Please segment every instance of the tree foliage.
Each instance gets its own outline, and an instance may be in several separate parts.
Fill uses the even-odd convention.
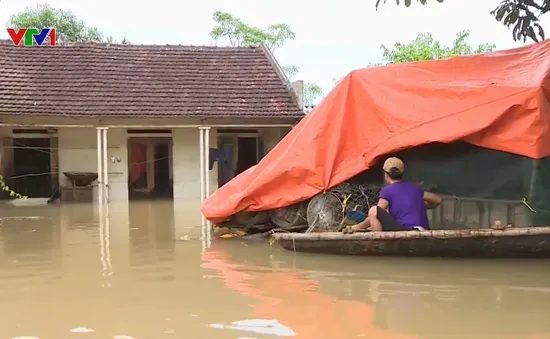
[[[226,38],[229,42],[231,46],[256,46],[262,43],[273,52],[277,48],[281,46],[289,40],[295,40],[295,34],[291,29],[288,24],[282,23],[271,25],[265,29],[260,28],[245,24],[241,20],[226,12],[216,10],[213,14],[213,19],[217,25],[211,31],[210,35],[214,40],[218,40]]]
[[[513,27],[513,37],[515,41],[522,40],[525,42],[528,38],[536,42],[545,40],[545,35],[544,30],[540,24],[540,16],[550,11],[550,0],[517,0],[513,1],[509,0],[503,0],[491,13],[497,21],[501,22],[509,28]]]
[[[290,65],[286,66],[282,66],[282,69],[285,74],[289,79],[293,78],[299,73],[299,69],[297,66],[293,65]]]
[[[305,106],[314,106],[317,99],[323,95],[323,90],[320,86],[315,83],[305,83],[304,86],[303,98],[303,102]]]
[[[96,27],[87,26],[84,21],[76,17],[74,13],[54,8],[47,4],[31,7],[27,7],[23,12],[11,15],[7,25],[16,29],[34,27],[39,29],[55,27],[57,40],[63,42],[98,42],[102,41],[102,35]]]
[[[77,17],[72,12],[54,8],[47,4],[31,7],[27,7],[23,12],[11,15],[7,26],[16,29],[33,27],[38,29],[56,27],[56,39],[61,42],[103,42],[109,44],[130,44],[130,41],[125,37],[119,40],[111,36],[104,37],[96,27],[87,26],[85,22]]]
[[[383,52],[383,61],[385,64],[428,60],[442,59],[454,56],[459,56],[483,53],[493,51],[497,46],[488,43],[480,45],[475,48],[471,46],[466,42],[470,34],[468,30],[464,30],[457,33],[456,38],[451,46],[444,46],[438,41],[434,39],[431,33],[420,33],[412,42],[405,44],[401,43],[397,43],[391,48],[384,45],[380,46]]]
[[[113,37],[114,36],[109,36],[104,39],[104,42],[109,45],[115,44],[128,45],[132,43],[125,37],[123,39],[119,40]]]
[[[510,29],[511,27],[514,41],[522,40],[525,42],[528,38],[535,42],[545,40],[545,35],[544,30],[540,23],[540,17],[550,11],[550,0],[502,0],[498,6],[490,13],[496,20]],[[377,0],[375,5],[377,9],[381,3],[386,3],[388,0]],[[404,0],[403,3],[407,8],[411,5],[412,0]],[[428,4],[428,0],[415,0],[423,5]],[[442,4],[445,0],[434,0]],[[401,0],[395,0],[398,6]]]
[[[497,47],[490,43],[481,44],[475,48],[466,43],[469,36],[469,30],[463,30],[458,32],[454,41],[451,46],[444,46],[438,41],[434,39],[432,33],[421,33],[412,41],[408,43],[397,43],[391,48],[384,45],[381,46],[383,54],[383,58],[382,62],[374,63],[369,64],[367,67],[376,67],[391,64],[407,62],[442,59],[455,56],[460,56],[484,53],[492,51]],[[336,86],[344,77],[331,79]]]
[[[296,36],[288,24],[284,23],[274,24],[264,28],[256,27],[245,23],[240,19],[227,12],[216,10],[213,14],[213,19],[215,24],[210,33],[211,38],[218,42],[225,40],[232,46],[255,46],[263,44],[272,52],[289,41],[294,40]],[[314,83],[304,83],[304,105],[312,105],[323,93],[322,88]],[[299,67],[292,65],[282,67],[283,71],[289,80],[293,78],[299,73]]]

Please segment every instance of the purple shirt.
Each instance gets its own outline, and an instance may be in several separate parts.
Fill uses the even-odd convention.
[[[429,225],[426,206],[423,198],[424,190],[415,183],[404,181],[400,181],[383,187],[380,193],[379,197],[388,201],[389,205],[388,211],[394,219],[405,229],[411,229],[415,226],[421,226],[428,229]]]

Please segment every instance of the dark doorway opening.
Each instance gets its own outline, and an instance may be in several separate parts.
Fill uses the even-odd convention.
[[[14,138],[13,141],[13,165],[14,163],[13,175],[8,182],[12,189],[19,194],[27,196],[30,198],[48,198],[52,196],[51,155],[51,138]]]
[[[155,169],[155,174],[154,178],[155,186],[155,191],[157,194],[157,196],[168,197],[173,197],[170,176],[170,149],[169,144],[165,143],[155,144],[154,151],[155,163],[154,161]]]
[[[238,149],[237,166],[235,175],[239,174],[244,171],[258,163],[258,141],[257,137],[238,137]]]

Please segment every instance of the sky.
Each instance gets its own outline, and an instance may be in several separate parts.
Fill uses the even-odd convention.
[[[326,92],[333,87],[332,79],[341,77],[353,70],[381,60],[381,44],[392,45],[397,42],[407,43],[423,32],[431,32],[435,38],[445,44],[451,44],[457,32],[464,29],[471,30],[470,44],[476,45],[488,42],[495,44],[499,50],[521,46],[523,43],[514,42],[510,31],[490,15],[490,11],[499,4],[501,0],[446,0],[442,5],[432,0],[430,5],[424,6],[415,3],[409,8],[397,6],[393,0],[375,10],[375,0],[204,0],[197,1],[173,0],[138,1],[133,0],[48,0],[53,7],[72,11],[89,25],[98,27],[104,35],[119,38],[127,37],[134,44],[147,44],[215,45],[209,35],[213,26],[212,13],[217,9],[231,13],[247,24],[264,27],[277,23],[288,23],[297,37],[274,52],[280,65],[297,65],[301,71],[292,79],[318,83]],[[42,3],[31,0],[0,0],[0,22],[6,23],[11,14],[23,11],[26,7]],[[550,32],[550,18],[544,18],[543,26]],[[0,30],[0,38],[8,38],[7,32]]]

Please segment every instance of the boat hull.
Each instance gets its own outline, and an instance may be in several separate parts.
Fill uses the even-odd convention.
[[[328,233],[277,233],[272,236],[284,249],[294,251],[301,252],[366,256],[397,256],[495,258],[499,257],[508,258],[535,258],[550,257],[550,226],[532,227],[510,228],[503,230],[486,229],[468,230],[403,231],[397,232],[373,232],[346,234],[332,232]]]

